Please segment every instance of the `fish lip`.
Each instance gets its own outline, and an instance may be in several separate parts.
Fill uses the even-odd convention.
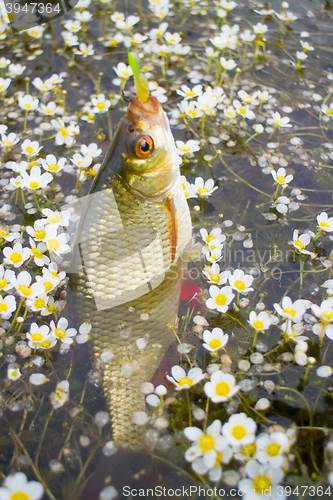
[[[136,126],[140,119],[148,122],[152,124],[156,124],[164,126],[163,111],[161,106],[157,98],[153,96],[149,96],[147,100],[143,103],[138,100],[133,94],[130,98],[130,103],[128,107],[126,115],[126,119],[131,122]]]

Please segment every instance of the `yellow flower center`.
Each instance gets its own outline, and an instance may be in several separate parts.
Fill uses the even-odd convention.
[[[40,347],[41,346],[47,349],[48,348],[51,346],[51,341],[49,340],[45,340],[44,342],[40,343]]]
[[[57,239],[50,239],[48,242],[48,248],[51,250],[59,251],[60,247],[60,245]]]
[[[191,387],[193,384],[193,380],[190,378],[186,376],[178,380],[178,384],[179,386],[188,385]]]
[[[39,183],[36,181],[32,181],[29,183],[29,187],[32,189],[35,189],[39,187]]]
[[[10,259],[13,264],[17,264],[21,262],[22,260],[22,256],[21,254],[17,252],[13,252],[10,257],[9,259]]]
[[[327,319],[325,320],[330,321],[333,317],[333,312],[329,311],[325,311],[321,314]]]
[[[232,428],[232,434],[235,439],[239,440],[243,439],[246,435],[246,431],[243,425],[237,425]]]
[[[63,137],[67,138],[69,136],[69,132],[67,131],[66,127],[62,126],[59,130],[59,131]]]
[[[51,215],[47,218],[47,219],[50,224],[56,224],[60,222],[61,221],[61,217],[59,215],[55,214]]]
[[[215,445],[215,440],[213,436],[208,434],[204,434],[206,435],[201,436],[198,441],[199,442],[198,447],[204,452],[202,453],[207,453],[213,449]]]
[[[21,292],[23,296],[30,296],[32,294],[32,290],[30,286],[23,284],[18,287],[18,291],[20,291]]]
[[[185,153],[189,153],[190,152],[190,148],[188,147],[183,147],[179,149],[181,150],[180,151],[184,152]]]
[[[4,140],[3,142],[2,140],[2,145],[4,148],[8,148],[12,146],[13,143],[12,142],[8,140]]]
[[[267,476],[262,475],[258,475],[253,481],[253,487],[256,492],[262,495],[265,495],[266,490],[270,491],[271,485],[272,484],[270,480]]]
[[[212,349],[216,349],[220,347],[221,345],[221,341],[218,339],[212,339],[208,344]]]
[[[34,342],[39,342],[43,340],[44,338],[43,334],[39,332],[36,332],[32,334],[31,337]]]
[[[0,313],[3,312],[7,312],[8,308],[8,306],[4,303],[0,303]]]
[[[230,385],[225,382],[221,382],[217,384],[216,387],[215,391],[218,396],[226,397],[230,392]]]
[[[195,94],[196,93],[192,91],[188,91],[186,92],[185,93],[185,97],[193,97]]]
[[[325,114],[331,116],[333,114],[333,110],[331,109],[330,109],[326,111]]]
[[[53,286],[52,282],[48,281],[44,281],[43,284],[45,288],[46,293],[47,292],[51,290],[52,290]]]
[[[45,307],[45,300],[41,298],[37,298],[34,303],[34,307],[37,309],[41,309]]]
[[[35,258],[40,259],[43,257],[43,252],[39,249],[36,247],[31,247],[32,252]]]
[[[100,110],[104,109],[105,107],[105,103],[101,102],[98,102],[97,104],[97,108]]]
[[[258,320],[257,320],[253,322],[253,325],[255,329],[259,330],[264,328],[264,323],[262,321]]]
[[[17,370],[13,370],[10,375],[15,378],[19,377],[18,376],[18,374]]]
[[[288,308],[284,308],[283,311],[286,314],[288,314],[292,316],[293,318],[296,314],[296,310],[292,308],[286,307]]]
[[[66,333],[65,329],[57,328],[55,328],[54,333],[56,337],[62,339],[66,338]]]
[[[34,234],[34,238],[38,240],[42,240],[44,239],[46,235],[46,231],[41,229],[37,230],[36,230]]]
[[[3,278],[1,279],[0,280],[0,290],[3,290],[7,285],[7,279]]]
[[[57,172],[59,169],[60,168],[58,164],[52,164],[48,165],[48,170],[50,171]]]
[[[211,273],[209,277],[210,281],[215,281],[213,282],[219,283],[221,278],[220,279],[220,275],[217,273]]]
[[[211,243],[209,242],[213,240],[216,239],[213,235],[212,235],[208,235],[205,240],[207,243]]]
[[[34,150],[31,146],[27,146],[25,149],[25,151],[29,154],[33,153]]]
[[[277,176],[276,179],[278,183],[282,184],[286,182],[285,179],[285,177],[283,176]]]
[[[190,110],[189,109],[188,114],[192,116],[192,118],[196,117],[197,115],[196,111],[194,110]]]
[[[328,228],[330,227],[328,223],[323,221],[324,222],[320,222],[319,226],[324,228]]]
[[[31,104],[27,103],[26,102],[25,106],[28,110],[29,109],[31,108]]]
[[[267,447],[266,451],[267,453],[270,457],[274,457],[278,455],[280,451],[281,447],[278,443],[272,443]]]
[[[227,300],[226,296],[225,295],[220,293],[221,294],[217,294],[215,298],[215,302],[218,306],[222,306],[226,304]]]
[[[4,238],[8,236],[9,235],[9,231],[3,230],[5,229],[0,229],[0,235]]]
[[[238,289],[239,291],[243,291],[246,287],[246,285],[243,281],[239,280],[236,280],[234,284],[234,287]]]
[[[255,454],[256,450],[256,443],[252,443],[248,445],[247,445],[242,448],[242,454],[247,457],[251,457]]]

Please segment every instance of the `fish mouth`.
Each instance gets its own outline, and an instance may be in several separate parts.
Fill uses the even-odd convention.
[[[153,96],[149,96],[147,100],[143,103],[136,98],[133,94],[130,98],[130,103],[127,110],[125,120],[132,123],[135,128],[137,128],[137,125],[140,120],[143,120],[152,124],[152,125],[156,125],[165,126],[165,119],[163,111],[161,106],[157,98]]]

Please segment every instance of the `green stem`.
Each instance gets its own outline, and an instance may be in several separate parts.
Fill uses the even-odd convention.
[[[41,209],[39,204],[38,201],[35,189],[33,192],[34,199],[38,209],[39,213],[41,213]]]
[[[21,297],[19,304],[16,311],[15,315],[9,328],[7,332],[7,336],[9,332],[10,332],[14,325],[19,314],[20,309],[22,304],[24,300],[24,297]]]
[[[191,407],[189,393],[187,389],[186,392],[186,396],[188,408],[188,412],[189,424],[190,428],[192,425],[192,420]]]

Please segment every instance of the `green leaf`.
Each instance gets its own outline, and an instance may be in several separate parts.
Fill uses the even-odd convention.
[[[139,79],[140,75],[140,59],[138,55],[134,52],[130,52],[128,55],[128,60],[133,72],[135,78],[138,79]]]

